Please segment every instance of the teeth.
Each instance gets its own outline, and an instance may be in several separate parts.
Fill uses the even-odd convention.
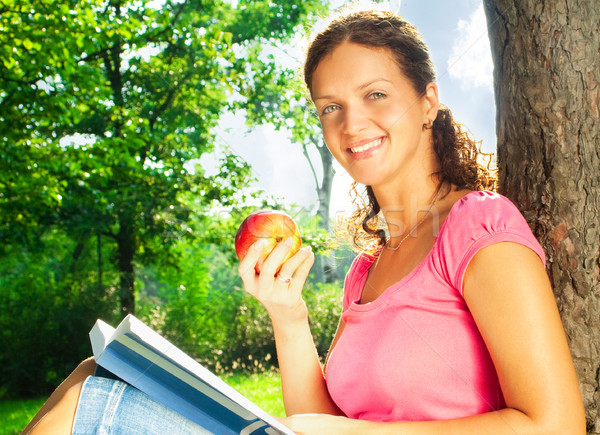
[[[382,143],[380,142],[384,139],[380,138],[363,145],[351,148],[349,150],[353,153],[357,153],[366,151],[372,148]]]

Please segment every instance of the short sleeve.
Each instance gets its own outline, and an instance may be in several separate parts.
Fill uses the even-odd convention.
[[[508,198],[492,192],[482,191],[480,192],[471,192],[454,205],[438,234],[438,239],[436,257],[437,268],[447,281],[462,294],[462,286],[465,272],[470,262],[478,251],[483,248],[499,242],[514,242],[526,246],[535,252],[545,265],[545,255],[541,246],[533,234],[522,214]]]

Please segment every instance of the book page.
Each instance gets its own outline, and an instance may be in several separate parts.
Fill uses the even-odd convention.
[[[100,356],[106,347],[112,336],[115,332],[115,328],[109,325],[105,322],[99,319],[98,319],[89,334],[92,347],[92,351],[96,360]]]

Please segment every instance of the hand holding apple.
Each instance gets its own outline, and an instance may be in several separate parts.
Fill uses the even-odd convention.
[[[261,239],[266,241],[261,256],[255,266],[256,273],[260,273],[263,263],[266,258],[277,244],[285,239],[292,238],[293,242],[292,246],[289,252],[285,257],[282,263],[295,254],[301,248],[301,240],[297,224],[289,215],[284,212],[276,210],[261,210],[252,213],[246,217],[240,226],[236,234],[235,241],[236,254],[240,260],[245,257],[250,247],[256,242]]]
[[[308,310],[302,298],[302,290],[315,259],[310,246],[300,249],[301,243],[298,227],[290,216],[280,211],[262,210],[248,216],[237,231],[235,243],[236,252],[240,260],[238,270],[246,291],[260,301],[267,310],[274,325],[285,325],[286,328],[304,324],[308,317]]]

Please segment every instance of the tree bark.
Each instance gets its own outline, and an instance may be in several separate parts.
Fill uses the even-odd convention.
[[[600,434],[600,260],[600,35],[600,9],[596,0],[484,0],[493,59],[497,120],[498,160],[500,191],[511,199],[521,210],[546,251],[548,269],[578,375],[586,411],[588,434]]]

